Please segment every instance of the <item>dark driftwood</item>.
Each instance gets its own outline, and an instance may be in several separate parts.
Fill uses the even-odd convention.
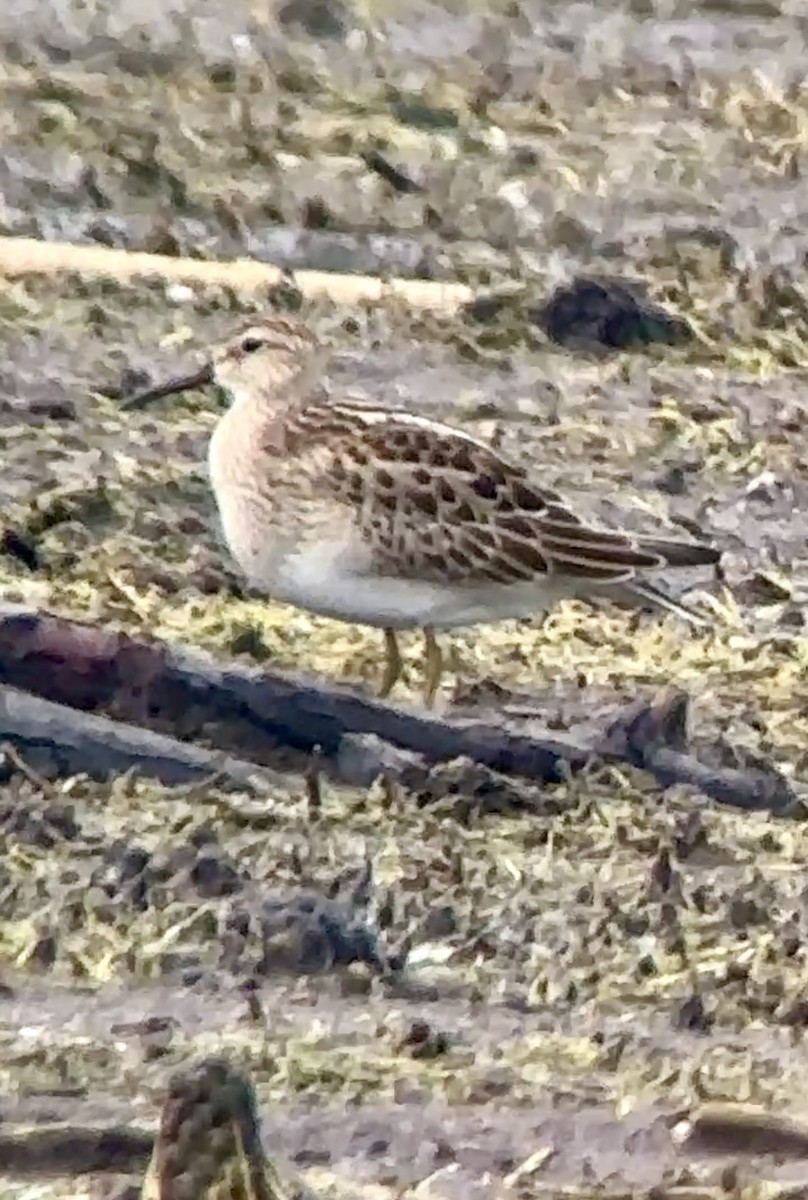
[[[125,1173],[146,1170],[154,1145],[154,1135],[147,1131],[125,1126],[115,1126],[97,1129],[80,1126],[58,1125],[43,1128],[11,1127],[0,1133],[0,1172],[22,1176],[44,1176],[85,1174],[111,1171]]]
[[[156,642],[150,643],[84,623],[21,607],[0,604],[0,682],[74,708],[106,713],[122,720],[169,730],[184,740],[199,736],[257,762],[275,761],[280,749],[310,754],[318,745],[324,759],[337,762],[345,736],[372,735],[421,756],[429,763],[465,756],[501,772],[542,780],[559,780],[567,770],[579,770],[591,759],[591,751],[557,741],[519,737],[492,726],[455,723],[409,713],[324,682],[309,682],[290,675],[216,663],[207,655]]]
[[[784,813],[799,808],[794,791],[786,778],[771,766],[739,768],[709,766],[695,759],[687,750],[687,695],[677,691],[672,691],[653,706],[641,701],[621,712],[598,747],[602,757],[628,762],[649,771],[663,787],[685,783],[721,802],[741,809]]]
[[[684,1143],[685,1148],[692,1153],[702,1152],[736,1156],[740,1154],[750,1156],[775,1155],[781,1158],[808,1157],[808,1127],[805,1122],[786,1114],[780,1114],[750,1105],[725,1102],[707,1102],[690,1114],[690,1128]]]
[[[274,787],[271,775],[263,767],[183,742],[171,737],[58,704],[0,684],[0,743],[9,742],[33,770],[46,775],[69,776],[82,773],[99,780],[135,768],[170,785],[190,783],[214,776],[242,788],[268,793]]]
[[[796,808],[795,796],[786,779],[772,769],[748,771],[705,766],[689,754],[686,743],[687,696],[673,692],[659,704],[635,704],[615,720],[598,743],[586,745],[559,738],[519,735],[489,723],[445,720],[404,711],[357,695],[348,689],[278,673],[215,663],[210,657],[17,606],[0,604],[0,683],[72,708],[107,714],[124,721],[165,731],[182,739],[182,750],[195,736],[256,763],[277,764],[279,752],[311,754],[318,747],[325,766],[349,782],[365,781],[380,772],[406,774],[439,762],[463,757],[497,772],[553,783],[587,766],[594,757],[628,763],[649,771],[664,787],[686,783],[727,804],[746,809],[763,808],[783,814]],[[147,755],[140,763],[142,771],[150,771]],[[119,768],[110,760],[109,772]]]

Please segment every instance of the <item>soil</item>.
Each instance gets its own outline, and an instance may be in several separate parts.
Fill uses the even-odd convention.
[[[283,668],[316,671],[372,689],[381,667],[377,635],[274,605],[247,591],[217,539],[202,461],[221,401],[205,392],[128,416],[108,394],[190,366],[246,312],[272,305],[298,309],[334,352],[330,382],[452,420],[525,460],[586,513],[634,527],[704,530],[724,552],[722,576],[670,581],[714,619],[704,634],[670,619],[567,603],[545,617],[458,633],[442,706],[502,718],[527,711],[558,730],[672,682],[693,695],[693,745],[729,763],[774,762],[806,797],[808,420],[803,395],[808,364],[805,21],[787,0],[693,6],[646,0],[623,6],[536,2],[470,4],[177,0],[171,5],[16,2],[0,12],[2,124],[0,233],[208,258],[247,256],[301,269],[405,275],[510,291],[514,299],[489,319],[411,309],[398,298],[350,306],[282,287],[247,296],[227,285],[18,272],[0,284],[0,495],[6,527],[34,545],[38,563],[0,555],[2,596]],[[640,773],[601,767],[552,789],[552,815],[474,812],[447,780],[428,797],[342,788],[326,781],[316,821],[296,774],[266,808],[210,786],[168,790],[142,779],[40,781],[5,755],[0,782],[1,1123],[128,1122],[153,1128],[169,1073],[197,1055],[225,1051],[252,1073],[267,1145],[285,1173],[321,1195],[418,1188],[427,1197],[540,1195],[657,1194],[661,1186],[755,1191],[762,1181],[801,1182],[801,1163],[698,1155],[675,1141],[676,1120],[701,1098],[749,1100],[795,1115],[803,1114],[808,842],[801,821],[734,813],[681,788],[662,792]],[[552,345],[528,314],[561,282],[581,272],[643,281],[650,296],[695,329],[689,344],[618,353]],[[392,974],[333,951],[340,923],[365,923],[367,944],[407,964]],[[402,702],[418,704],[421,644],[410,638]],[[417,185],[400,192],[367,164],[375,149]],[[98,1179],[50,1179],[36,1195],[88,1195]],[[291,915],[279,941],[266,935],[267,900]],[[322,896],[323,921],[299,902],[302,894]],[[125,1196],[133,1181],[115,1176],[111,1194]],[[2,1194],[30,1186],[7,1174]]]

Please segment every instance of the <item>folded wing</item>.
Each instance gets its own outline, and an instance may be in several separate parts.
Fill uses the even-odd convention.
[[[303,409],[296,420],[301,434],[320,464],[320,485],[353,509],[359,534],[371,549],[376,571],[457,584],[488,581],[505,585],[528,582],[552,574],[604,583],[628,582],[639,572],[669,566],[701,565],[718,561],[717,551],[699,544],[594,529],[574,514],[556,491],[539,486],[523,468],[502,458],[493,448],[454,429],[404,412],[393,412],[360,402],[330,402]]]

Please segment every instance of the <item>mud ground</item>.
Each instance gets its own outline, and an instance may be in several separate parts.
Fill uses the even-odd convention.
[[[544,619],[459,634],[442,704],[497,715],[525,708],[558,729],[673,681],[693,695],[693,744],[729,763],[773,761],[805,795],[808,637],[804,627],[808,486],[806,247],[805,23],[788,4],[599,4],[226,4],[198,2],[147,11],[143,4],[4,5],[0,231],[205,256],[253,254],[294,267],[421,275],[519,289],[538,300],[577,270],[645,279],[651,295],[694,324],[692,345],[602,356],[552,347],[516,305],[492,323],[410,312],[400,303],[345,311],[321,301],[302,310],[335,353],[331,381],[452,419],[532,461],[540,478],[604,520],[706,530],[725,551],[725,578],[686,581],[716,625],[702,636],[671,621],[567,604]],[[153,1127],[167,1075],[191,1056],[223,1049],[248,1066],[256,1082],[268,1150],[318,1194],[376,1186],[428,1196],[583,1195],[727,1184],[726,1162],[686,1154],[673,1141],[676,1116],[701,1097],[749,1100],[804,1114],[807,840],[802,822],[734,814],[680,788],[663,794],[637,772],[598,769],[552,790],[553,816],[469,814],[454,795],[388,797],[324,784],[322,815],[312,824],[299,776],[266,807],[210,788],[164,790],[142,779],[41,781],[4,764],[0,904],[2,1124],[125,1120]],[[246,594],[214,534],[202,460],[219,402],[203,394],[125,420],[104,389],[187,365],[236,322],[246,305],[228,290],[23,277],[0,284],[0,492],[6,521],[35,540],[40,569],[0,559],[1,595],[285,668],[312,670],[374,687],[380,650],[372,632],[313,619]],[[352,895],[369,863],[373,871],[350,901],[389,954],[408,953],[406,980],[383,980],[358,967],[304,973],[263,961],[254,923],[268,897],[294,897],[301,888]],[[6,1180],[8,1195],[97,1195],[98,1179]],[[396,194],[360,157],[376,146],[425,190]],[[744,1161],[732,1186],[801,1178],[802,1166]],[[420,645],[411,638],[407,658],[416,704]],[[244,980],[256,980],[258,1009],[245,999]],[[132,1180],[103,1184],[122,1197]]]

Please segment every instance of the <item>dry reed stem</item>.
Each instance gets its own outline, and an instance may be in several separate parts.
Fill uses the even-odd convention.
[[[9,278],[26,275],[55,275],[61,272],[72,272],[92,277],[109,277],[124,282],[140,277],[162,278],[167,282],[228,286],[243,292],[250,292],[278,284],[285,278],[279,268],[252,260],[203,261],[97,246],[45,242],[31,238],[0,237],[0,275]],[[308,299],[326,297],[347,305],[393,297],[415,308],[451,311],[473,298],[472,290],[464,285],[412,279],[383,279],[374,276],[350,275],[301,269],[294,274],[295,283]]]

